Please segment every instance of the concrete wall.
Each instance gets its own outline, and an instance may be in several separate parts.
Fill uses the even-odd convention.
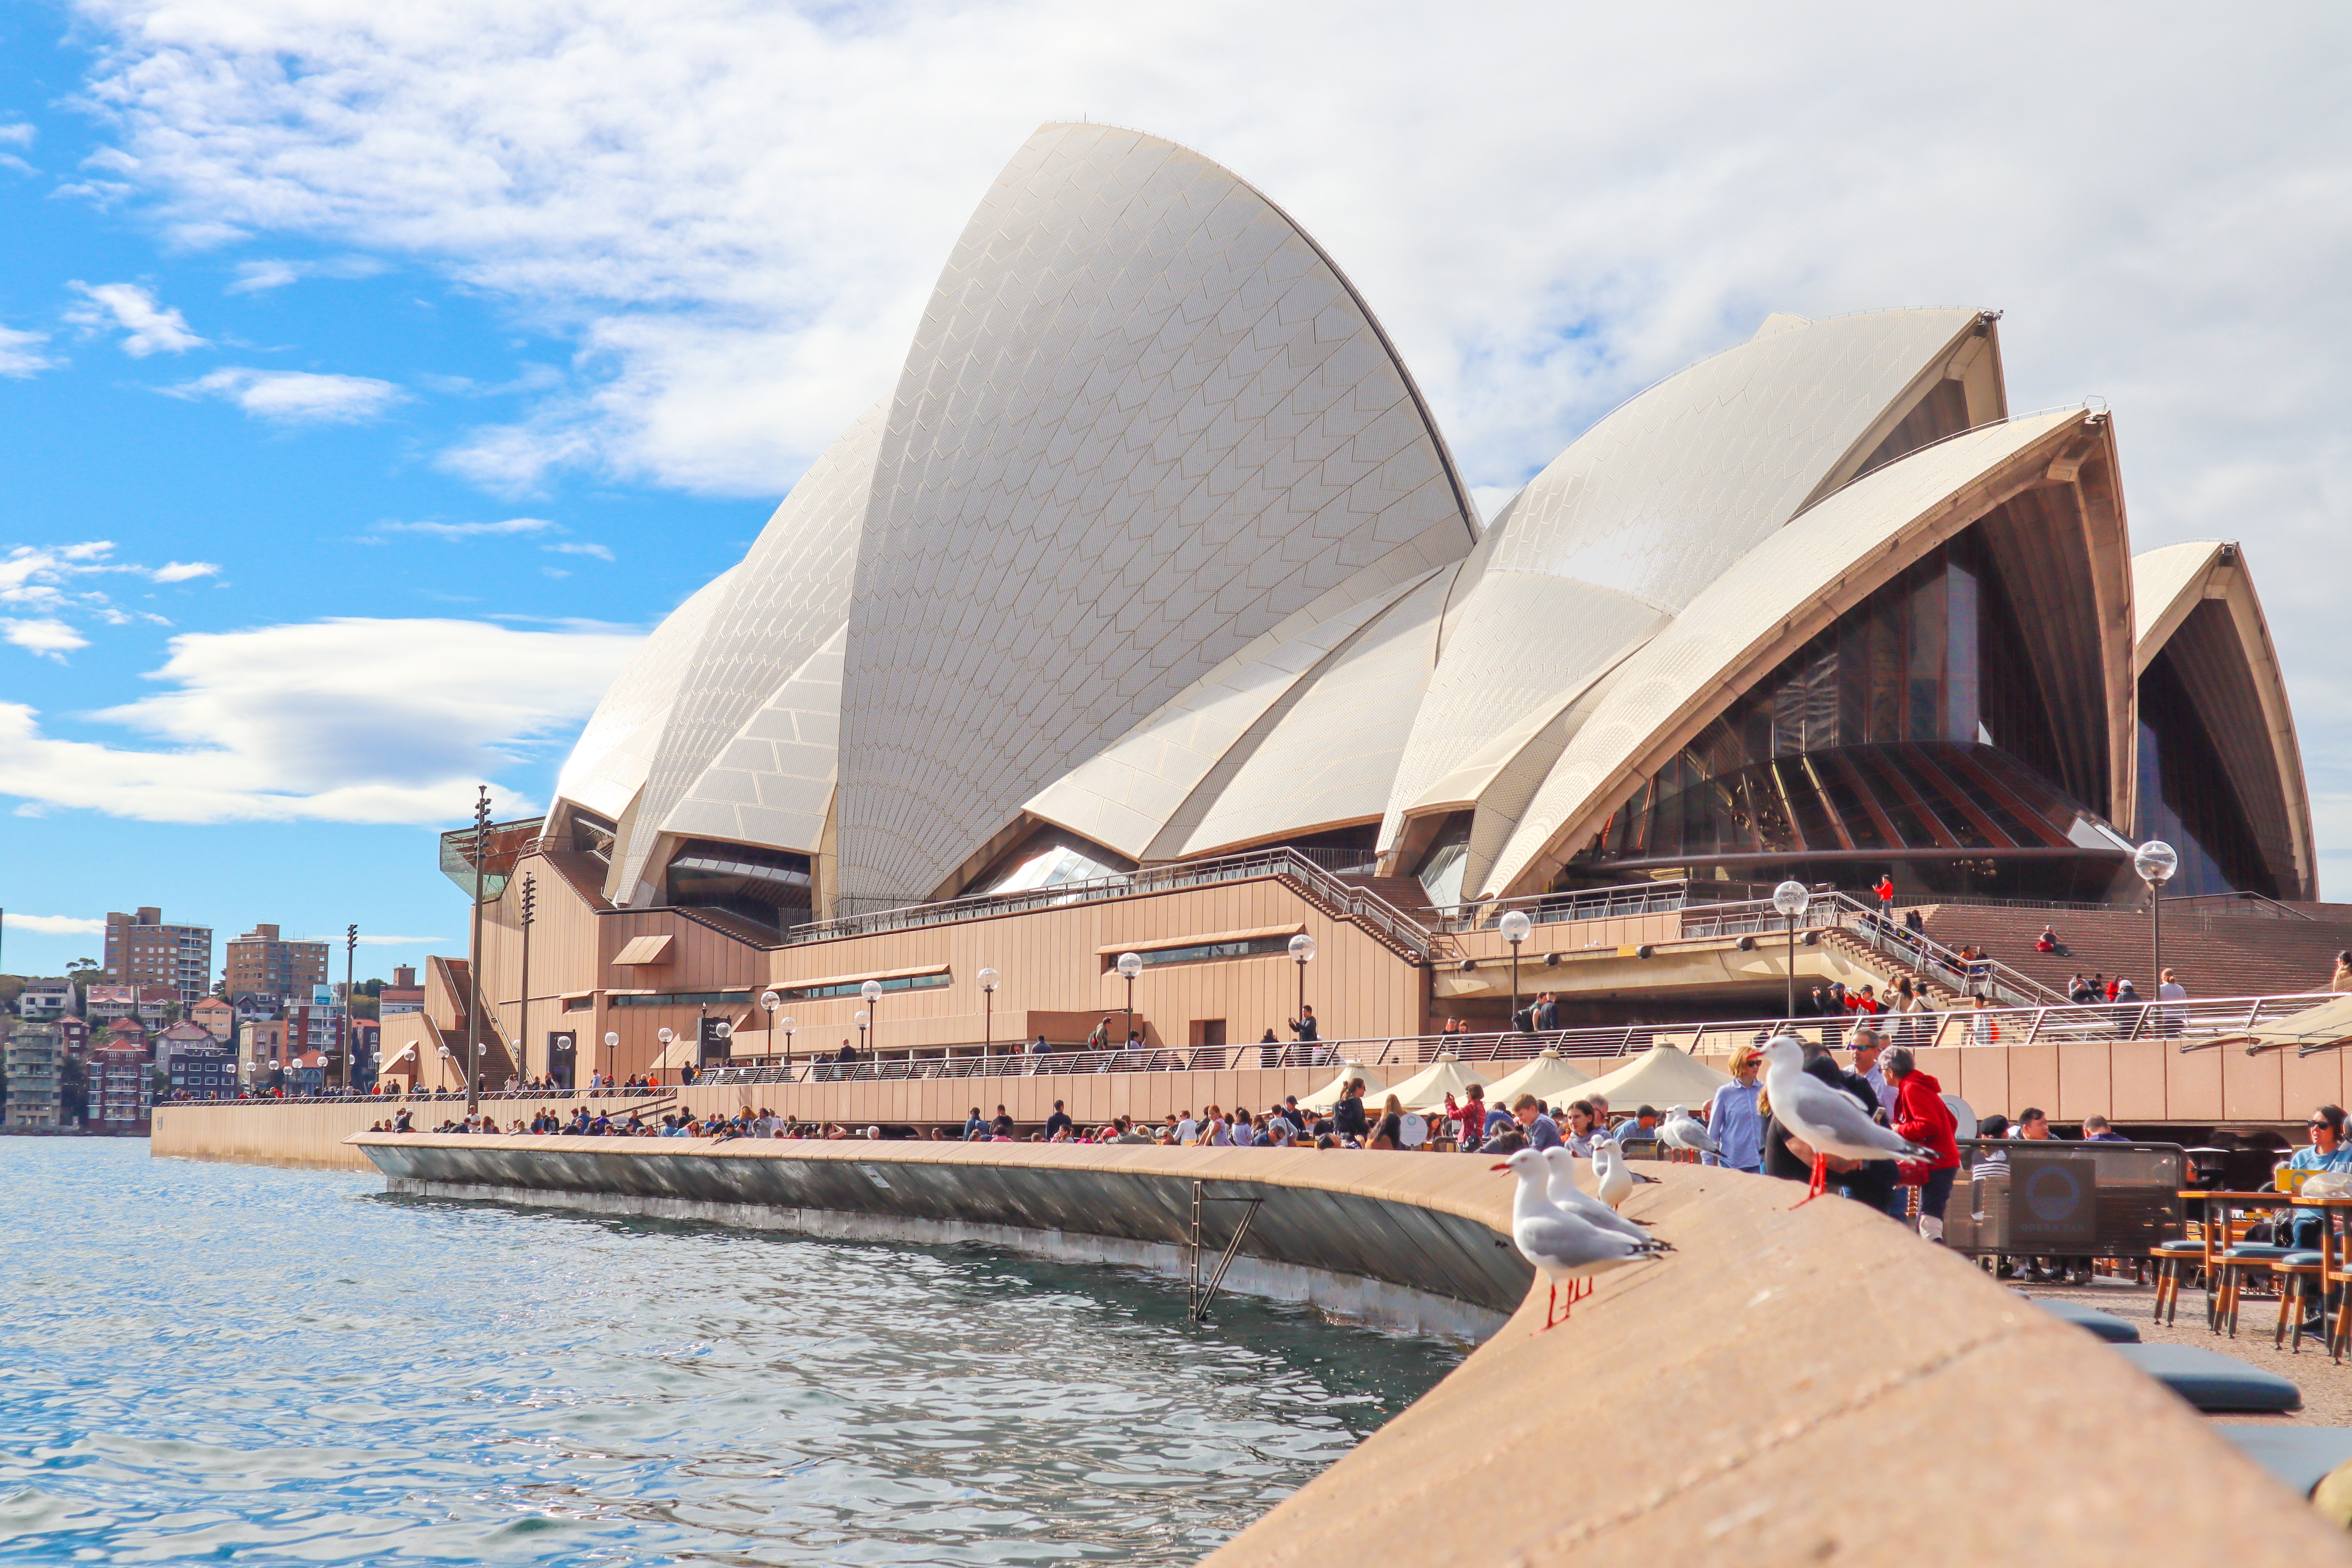
[[[1535,1334],[1546,1295],[1504,1238],[1511,1184],[1481,1161],[1408,1154],[905,1144],[859,1148],[748,1141],[679,1149],[646,1142],[389,1138],[366,1141],[388,1173],[413,1190],[828,1226],[832,1234],[918,1236],[1094,1237],[1163,1248],[1181,1238],[1193,1184],[1265,1200],[1243,1253],[1279,1285],[1284,1268],[1517,1313],[1437,1388],[1208,1560],[1218,1568],[1321,1568],[1352,1543],[1409,1568],[1676,1562],[1696,1551],[1742,1563],[2093,1562],[2344,1563],[2347,1540],[2214,1435],[2189,1407],[2089,1335],[2041,1313],[1965,1263],[1848,1202],[1790,1208],[1789,1184],[1689,1167],[1661,1167],[1628,1206],[1678,1249],[1664,1261],[1603,1277],[1565,1326]]]

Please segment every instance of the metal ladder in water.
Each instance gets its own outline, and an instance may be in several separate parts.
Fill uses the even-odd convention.
[[[1203,1182],[1193,1181],[1188,1243],[1188,1283],[1187,1317],[1194,1324],[1204,1322],[1211,1301],[1219,1290],[1265,1200],[1261,1197],[1205,1195]],[[1240,1204],[1245,1205],[1234,1228],[1205,1279],[1202,1275],[1202,1263],[1206,1251],[1203,1228],[1203,1208],[1208,1204]]]

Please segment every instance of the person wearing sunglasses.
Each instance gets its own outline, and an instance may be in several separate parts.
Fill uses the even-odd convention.
[[[2346,1110],[2341,1107],[2325,1103],[2312,1112],[2306,1122],[2312,1142],[2294,1151],[2286,1164],[2290,1171],[2352,1173],[2352,1146],[2345,1139]],[[2299,1249],[2318,1250],[2325,1219],[2320,1210],[2297,1207],[2292,1211],[2290,1245]],[[2305,1321],[2305,1331],[2313,1333],[2324,1331],[2324,1309]],[[2341,1287],[2332,1288],[2324,1307],[2333,1307]]]

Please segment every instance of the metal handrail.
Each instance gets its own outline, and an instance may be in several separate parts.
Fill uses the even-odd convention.
[[[1209,859],[1139,868],[1134,871],[1008,894],[984,894],[833,919],[793,927],[785,938],[792,944],[840,939],[1265,878],[1285,879],[1302,884],[1309,896],[1335,907],[1337,916],[1375,927],[1397,945],[1425,957],[1433,938],[1430,931],[1372,892],[1343,881],[1287,846]]]
[[[1894,923],[1876,908],[1841,892],[1815,892],[1801,920],[1800,931],[1846,930],[1880,952],[1968,996],[1983,994],[2018,1006],[2063,1004],[2069,999],[2060,992],[1990,957],[1968,960],[1933,938]],[[1737,935],[1785,935],[1790,919],[1779,913],[1766,900],[1709,907],[1706,914],[1685,913],[1680,931],[1685,940]]]
[[[1449,905],[1433,910],[1437,931],[1454,933],[1492,927],[1505,912],[1517,910],[1528,913],[1538,924],[1557,924],[1578,921],[1675,912],[1691,901],[1690,882],[1677,879],[1627,884]]]
[[[676,1096],[681,1089],[772,1083],[819,1083],[1276,1068],[1336,1069],[1345,1063],[1416,1070],[1449,1052],[1464,1061],[1519,1066],[1546,1049],[1570,1058],[1623,1058],[1664,1043],[1694,1055],[1718,1055],[1785,1031],[1822,1044],[1839,1045],[1864,1020],[1858,1016],[1591,1026],[1545,1031],[1342,1038],[1318,1042],[1030,1053],[992,1048],[968,1056],[923,1056],[713,1068],[689,1085],[485,1091],[484,1100],[634,1099]],[[2122,1004],[2054,1005],[1878,1016],[1872,1020],[1900,1045],[1954,1048],[2168,1039],[2186,1051],[2242,1039],[2250,1029],[2337,999],[2333,992]],[[276,1105],[364,1102],[388,1105],[463,1100],[462,1089],[411,1094],[362,1094],[160,1103]]]

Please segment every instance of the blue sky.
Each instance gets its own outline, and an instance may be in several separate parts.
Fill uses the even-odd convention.
[[[2261,28],[2129,7],[1979,6],[1959,47],[1943,16],[1844,7],[1349,5],[938,4],[928,7],[521,0],[489,10],[446,0],[94,0],[79,5],[0,3],[0,880],[9,971],[49,971],[96,948],[86,923],[143,902],[229,935],[255,922],[459,943],[464,907],[433,869],[432,833],[463,820],[478,780],[516,811],[543,804],[566,745],[635,637],[739,554],[808,459],[889,385],[931,279],[988,178],[1038,121],[1083,116],[1142,126],[1202,148],[1268,191],[1328,247],[1382,316],[1488,510],[1622,396],[1749,333],[1762,316],[1930,304],[1999,308],[2014,408],[2104,397],[2116,409],[2136,545],[2238,538],[2256,571],[2298,706],[2329,891],[2352,869],[2352,685],[2338,675],[2352,431],[2352,25],[2340,6],[2275,6]],[[371,969],[421,955],[414,940],[368,949]]]

